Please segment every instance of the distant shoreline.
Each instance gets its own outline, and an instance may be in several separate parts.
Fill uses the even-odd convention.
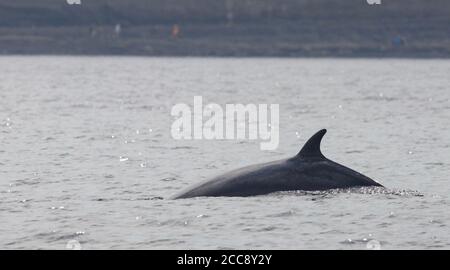
[[[31,54],[0,54],[0,57],[100,57],[116,57],[120,58],[121,57],[125,58],[129,57],[160,58],[187,58],[185,59],[192,58],[217,59],[344,59],[380,59],[378,60],[387,59],[410,60],[449,60],[450,57],[446,56],[406,56],[393,56],[389,55],[385,56],[366,56],[362,55],[342,56],[312,56],[314,55],[306,56],[235,56],[210,56],[174,55],[150,55],[128,54],[38,54],[35,53]]]
[[[443,0],[405,0],[385,1],[380,5],[369,5],[365,0],[267,0],[263,1],[245,0],[225,0],[221,1],[199,0],[175,0],[171,1],[151,0],[108,0],[82,1],[82,5],[68,5],[67,1],[47,0],[24,0],[18,1],[0,0],[0,55],[104,55],[238,57],[318,57],[391,58],[450,58],[450,2]]]
[[[373,25],[359,25],[351,24],[335,25],[332,21],[317,26],[313,20],[300,25],[295,23],[253,24],[244,24],[229,26],[222,24],[209,25],[199,24],[180,25],[176,36],[173,25],[116,26],[111,25],[93,26],[0,27],[0,55],[100,55],[195,57],[301,57],[374,58],[450,58],[450,38],[447,33],[445,25],[437,24],[423,25],[422,29],[412,28],[407,24],[396,24],[396,29],[387,31],[383,28],[369,28]]]

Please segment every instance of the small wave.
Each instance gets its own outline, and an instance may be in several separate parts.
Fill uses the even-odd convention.
[[[169,149],[176,150],[191,149],[196,149],[196,147],[186,146],[175,146],[177,147],[172,147]]]
[[[155,196],[153,197],[132,198],[122,198],[118,199],[110,198],[96,198],[91,201],[101,202],[118,201],[141,201],[158,200],[164,200],[164,198],[159,196]]]
[[[368,96],[363,98],[362,100],[373,101],[385,101],[390,102],[399,100],[397,99],[399,98],[392,97],[388,97],[381,94],[377,96]]]
[[[173,181],[176,181],[178,179],[175,177],[166,177],[162,179],[160,180],[162,181],[169,182]]]
[[[289,210],[291,211],[287,211],[273,214],[267,215],[267,217],[273,217],[277,218],[282,217],[286,217],[291,216],[295,214],[295,211],[293,210]]]
[[[154,196],[156,197],[150,197],[135,199],[138,200],[164,200],[164,198],[159,196]]]
[[[446,163],[438,162],[432,162],[428,163],[425,163],[425,165],[436,166],[444,166],[445,164]]]

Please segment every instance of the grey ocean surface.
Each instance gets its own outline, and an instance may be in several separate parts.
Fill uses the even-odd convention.
[[[433,249],[450,248],[450,154],[450,60],[304,59],[253,59],[187,58],[0,56],[0,249],[65,249],[70,240],[77,240],[83,249],[362,249],[370,248],[393,249]],[[360,189],[311,193],[291,192],[246,198],[200,198],[181,200],[167,199],[183,189],[214,176],[242,166],[294,156],[311,135],[321,128],[329,129],[321,147],[325,156],[362,173],[385,185],[388,189]],[[280,145],[276,151],[261,151],[259,141],[243,140],[173,140],[170,129],[174,119],[171,115],[172,106],[178,103],[192,104],[194,95],[201,95],[205,104],[247,103],[280,104]]]

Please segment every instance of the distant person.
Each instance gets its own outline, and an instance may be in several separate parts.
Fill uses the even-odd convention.
[[[180,31],[180,26],[179,28],[178,24],[174,24],[172,28],[171,34],[172,38],[178,38]]]
[[[228,26],[232,26],[234,21],[234,13],[232,11],[228,11],[226,15],[227,19],[227,24]]]
[[[406,43],[404,38],[400,36],[394,36],[396,37],[392,38],[391,42],[394,47],[400,47],[405,45],[405,43]]]
[[[116,24],[114,31],[114,32],[116,36],[120,36],[120,35],[122,31],[122,29],[121,24]]]
[[[89,32],[91,37],[95,37],[97,35],[97,31],[95,27],[94,26],[90,26],[89,28]]]

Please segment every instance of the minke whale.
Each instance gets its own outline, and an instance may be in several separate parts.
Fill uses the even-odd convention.
[[[298,154],[294,157],[262,164],[253,165],[238,169],[216,177],[208,181],[199,184],[173,197],[173,199],[178,199],[204,196],[213,197],[225,196],[232,197],[243,197],[261,195],[282,191],[319,191],[331,189],[339,189],[355,187],[374,186],[382,187],[382,185],[362,174],[328,159],[321,152],[320,145],[323,137],[326,133],[326,129],[322,129],[312,136],[306,143]]]

